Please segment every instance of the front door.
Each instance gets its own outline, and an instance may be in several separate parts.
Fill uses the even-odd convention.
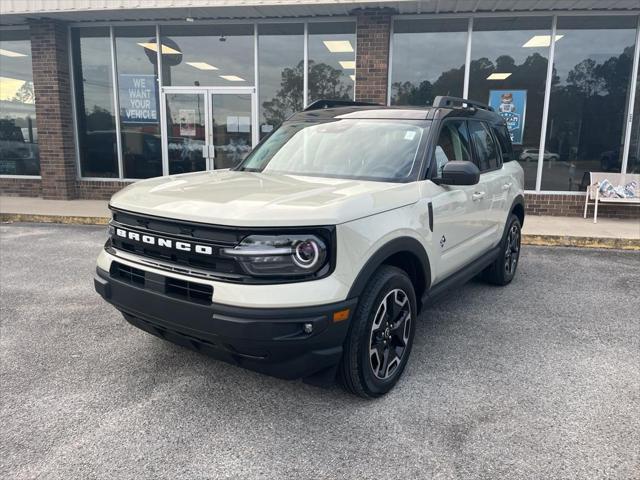
[[[470,262],[479,255],[482,248],[480,244],[485,224],[481,209],[483,195],[479,190],[480,185],[462,186],[432,185],[427,195],[432,198],[433,216],[433,246],[437,260],[435,268],[435,282],[440,281]],[[435,177],[439,177],[448,161],[473,161],[474,157],[466,119],[451,119],[444,122],[439,133],[437,143],[433,153],[436,167]]]
[[[244,158],[257,142],[256,128],[257,118],[255,114],[255,89],[251,87],[231,88],[182,88],[166,87],[163,91],[163,103],[165,111],[163,117],[163,150],[164,174],[175,174],[231,167]]]

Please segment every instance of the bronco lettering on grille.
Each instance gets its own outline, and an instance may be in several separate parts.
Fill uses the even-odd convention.
[[[193,252],[205,255],[213,255],[213,248],[210,246],[181,241],[175,241],[168,238],[158,237],[146,234],[142,234],[124,229],[116,226],[115,231],[116,235],[120,237],[128,240],[146,244],[188,252]]]

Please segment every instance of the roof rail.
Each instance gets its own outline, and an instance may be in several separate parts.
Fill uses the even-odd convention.
[[[457,97],[447,96],[436,96],[433,102],[433,107],[453,107],[457,105],[463,106],[463,108],[475,107],[481,109],[490,111],[494,111],[493,107],[487,105],[482,103],[471,100],[461,98]],[[468,107],[464,107],[465,104]]]
[[[337,100],[321,99],[313,102],[302,111],[309,111],[322,109],[339,107],[358,106],[381,106],[380,104],[365,102],[342,100]]]

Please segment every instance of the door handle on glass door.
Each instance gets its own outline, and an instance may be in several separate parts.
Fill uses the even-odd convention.
[[[483,192],[474,192],[472,195],[472,200],[474,200],[474,201],[482,199],[485,195],[487,193]]]

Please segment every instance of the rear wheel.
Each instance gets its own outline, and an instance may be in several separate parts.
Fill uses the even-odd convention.
[[[417,311],[415,295],[412,283],[404,271],[394,267],[384,265],[371,278],[360,300],[350,327],[350,332],[345,343],[343,358],[339,370],[339,375],[342,385],[350,392],[365,398],[373,398],[384,394],[393,388],[402,374],[410,353],[414,335]]]
[[[509,218],[508,226],[501,243],[500,253],[492,265],[489,266],[484,272],[484,277],[487,281],[496,285],[506,285],[511,282],[514,277],[518,265],[521,243],[521,226],[519,218],[513,214]]]

